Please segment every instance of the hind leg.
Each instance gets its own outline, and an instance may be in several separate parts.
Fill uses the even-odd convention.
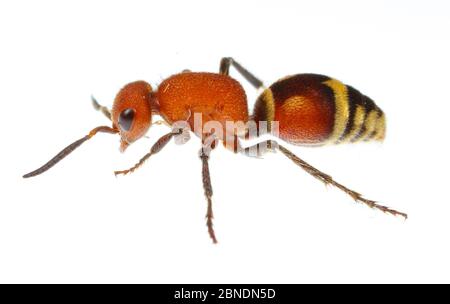
[[[284,155],[308,173],[325,184],[334,186],[349,195],[356,201],[363,203],[371,208],[380,210],[380,211],[394,215],[399,215],[407,219],[407,214],[379,204],[376,201],[364,198],[361,194],[337,182],[329,175],[317,169],[297,156],[286,148],[273,140],[267,140],[246,148],[241,148],[239,152],[243,153],[245,155],[250,156],[255,153],[259,156],[269,151],[279,150]]]
[[[264,83],[260,80],[241,65],[232,58],[230,57],[225,57],[221,59],[219,73],[225,75],[229,75],[229,70],[230,66],[232,66],[249,82],[257,89],[264,87]]]

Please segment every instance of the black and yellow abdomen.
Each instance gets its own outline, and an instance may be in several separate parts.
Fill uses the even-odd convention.
[[[383,140],[385,135],[385,116],[381,109],[369,98],[350,86],[346,85],[339,81],[326,76],[314,74],[299,74],[284,78],[274,83],[261,94],[255,103],[254,116],[255,121],[267,121],[270,128],[273,121],[279,122],[279,137],[288,142],[301,145],[312,145],[331,144],[372,140]]]

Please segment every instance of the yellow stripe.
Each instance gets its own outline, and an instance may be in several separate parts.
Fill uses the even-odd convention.
[[[356,105],[355,114],[352,128],[348,134],[340,141],[343,142],[348,142],[350,141],[358,135],[362,128],[364,123],[364,120],[366,116],[365,108],[364,107],[360,105]]]
[[[334,125],[332,133],[326,142],[333,143],[337,142],[344,132],[349,118],[349,108],[347,86],[335,79],[331,79],[324,82],[323,83],[328,86],[333,90],[335,102],[335,114]]]
[[[370,136],[375,129],[378,115],[379,112],[376,110],[372,110],[367,116],[367,117],[364,124],[365,129],[364,132],[354,141],[361,141],[365,140],[368,136]]]
[[[385,137],[386,127],[386,120],[385,115],[383,112],[382,114],[378,119],[376,123],[375,131],[375,135],[374,140],[383,141]]]
[[[267,115],[267,125],[269,129],[270,130],[271,130],[272,124],[273,119],[274,121],[275,113],[275,104],[273,94],[270,88],[267,88],[262,94],[262,98],[265,104],[266,111]]]

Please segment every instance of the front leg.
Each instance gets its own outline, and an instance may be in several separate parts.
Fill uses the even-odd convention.
[[[148,159],[153,155],[156,154],[162,150],[172,138],[173,137],[179,135],[183,133],[183,129],[175,129],[170,132],[171,133],[166,134],[160,138],[158,140],[155,144],[151,147],[150,152],[145,155],[132,167],[128,169],[124,170],[114,171],[115,176],[116,175],[125,175],[133,172],[144,164],[144,162]]]

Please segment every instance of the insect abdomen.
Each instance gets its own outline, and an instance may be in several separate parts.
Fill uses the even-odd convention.
[[[383,140],[385,135],[385,117],[382,111],[372,100],[355,89],[327,76],[312,74],[299,74],[284,78],[274,83],[260,95],[255,104],[254,115],[255,121],[267,121],[270,129],[273,121],[279,121],[279,137],[289,143],[304,145],[319,145],[329,143],[334,144],[344,142],[353,142],[369,140]]]

